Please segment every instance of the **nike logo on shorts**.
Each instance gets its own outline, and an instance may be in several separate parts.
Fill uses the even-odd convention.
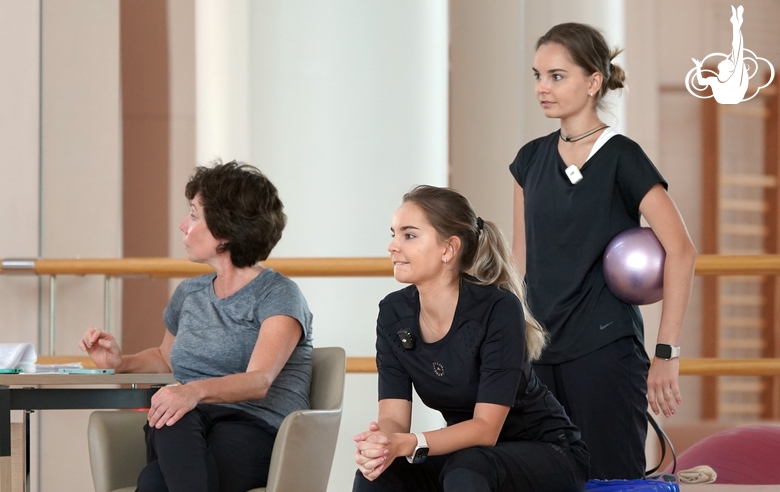
[[[614,323],[614,321],[606,324],[602,325],[599,326],[599,330],[603,330],[609,326]]]

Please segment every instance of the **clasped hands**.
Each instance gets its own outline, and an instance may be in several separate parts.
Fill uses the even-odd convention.
[[[353,437],[357,449],[355,458],[358,468],[365,478],[371,481],[375,480],[399,454],[398,447],[398,443],[394,442],[393,434],[389,434],[382,431],[376,422],[369,423],[369,429]]]

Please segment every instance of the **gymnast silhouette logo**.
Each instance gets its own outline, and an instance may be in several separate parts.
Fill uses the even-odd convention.
[[[696,66],[686,74],[685,84],[688,91],[696,97],[705,99],[713,96],[719,104],[737,104],[751,99],[757,95],[760,90],[768,86],[774,78],[774,68],[770,62],[745,47],[741,30],[744,9],[742,5],[736,9],[732,6],[732,16],[730,20],[732,27],[732,52],[728,55],[721,53],[712,53],[702,60],[692,59]],[[746,97],[750,79],[756,75],[759,67],[759,61],[766,63],[770,71],[770,76],[765,84],[756,88],[753,94]],[[711,57],[723,58],[717,65],[718,71],[717,75],[713,70],[701,69],[703,64]],[[696,93],[705,90],[707,86],[711,87],[712,94],[704,96]]]

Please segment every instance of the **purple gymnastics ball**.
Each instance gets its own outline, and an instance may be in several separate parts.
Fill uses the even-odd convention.
[[[615,296],[627,303],[637,305],[642,305],[655,303],[663,298],[663,283],[665,250],[651,228],[635,227],[624,231],[616,235],[610,242],[605,251],[603,259],[603,273],[608,286]]]

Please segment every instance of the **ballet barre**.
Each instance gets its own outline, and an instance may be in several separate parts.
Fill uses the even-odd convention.
[[[743,359],[707,358],[687,358],[680,358],[680,375],[685,376],[780,376],[780,359],[772,358]],[[377,369],[375,357],[371,356],[347,356],[346,372],[351,374],[376,373]],[[87,357],[79,356],[62,356],[50,357],[39,357],[38,362],[42,364],[61,364],[79,362],[84,368],[95,367],[94,363]]]
[[[0,259],[0,275],[26,275],[49,276],[49,347],[55,347],[56,321],[57,275],[102,275],[104,279],[104,316],[103,325],[106,331],[111,331],[111,278],[131,277],[170,278],[186,278],[212,272],[210,267],[183,259],[167,258],[117,258],[109,259]],[[387,277],[393,275],[393,266],[387,257],[342,257],[338,258],[270,258],[262,264],[287,276],[316,277]],[[698,255],[695,275],[704,276],[780,275],[780,255]]]

